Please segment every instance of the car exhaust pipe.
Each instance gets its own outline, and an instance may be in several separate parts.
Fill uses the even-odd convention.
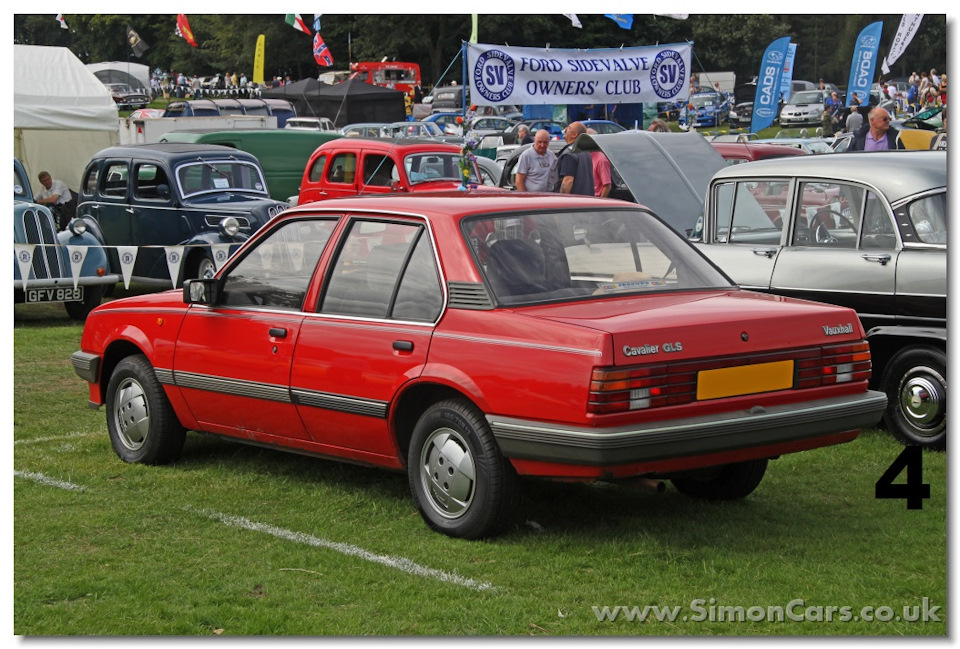
[[[666,489],[666,481],[640,477],[622,481],[625,486],[635,487],[648,492],[660,494],[665,493]]]

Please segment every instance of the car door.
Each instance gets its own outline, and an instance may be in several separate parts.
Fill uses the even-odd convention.
[[[700,249],[738,284],[746,288],[768,290],[785,234],[783,225],[786,220],[792,189],[792,182],[788,179],[748,179],[744,180],[716,183],[711,188],[708,206],[710,217],[706,226],[709,230],[703,234],[704,243]]]
[[[130,168],[131,182],[128,211],[130,220],[131,241],[134,245],[148,243],[140,246],[133,270],[133,276],[166,280],[171,277],[163,246],[176,245],[190,238],[192,233],[189,220],[177,204],[174,185],[162,166],[156,162],[133,159]],[[171,278],[172,283],[176,284],[178,278]]]
[[[778,256],[770,289],[779,294],[832,303],[856,309],[865,327],[894,321],[898,256],[901,248],[890,210],[884,199],[868,188],[856,184],[832,180],[800,182],[790,245],[784,248]]]
[[[310,439],[291,397],[290,386],[291,365],[304,318],[303,303],[318,261],[337,222],[335,217],[288,220],[275,227],[239,258],[231,263],[219,278],[220,299],[213,305],[192,305],[182,323],[174,354],[174,378],[187,404],[203,430],[266,441],[276,438]]]
[[[320,191],[321,198],[334,198],[346,196],[355,196],[358,192],[357,174],[358,166],[358,151],[341,151],[333,154],[325,169]]]
[[[896,277],[896,309],[898,324],[922,326],[946,326],[947,288],[947,199],[945,190],[926,194],[897,207],[895,214],[904,246],[898,258]]]
[[[392,414],[391,405],[401,387],[419,375],[426,361],[435,323],[439,319],[444,300],[436,256],[427,225],[418,219],[383,219],[356,217],[349,224],[327,272],[316,315],[306,317],[302,324],[293,364],[291,380],[293,395],[309,435],[336,455],[383,464],[400,465],[397,447],[389,434],[388,419]]]
[[[102,161],[98,168],[88,170],[87,178],[84,184],[84,203],[81,207],[81,214],[92,216],[98,223],[106,245],[111,246],[136,245],[132,233],[132,211],[129,201],[128,185],[130,177],[131,159],[112,158]],[[92,196],[88,199],[86,195],[91,182],[95,183]]]

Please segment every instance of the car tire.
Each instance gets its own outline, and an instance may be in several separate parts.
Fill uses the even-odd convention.
[[[200,279],[207,278],[211,278],[216,274],[217,268],[214,260],[209,254],[204,253],[196,257],[191,266],[191,271],[188,278],[196,278]]]
[[[100,305],[105,291],[105,287],[100,285],[92,285],[84,287],[84,297],[83,301],[65,302],[64,305],[69,317],[76,321],[84,321],[93,309]]]
[[[430,528],[452,537],[474,539],[495,535],[511,522],[517,505],[518,479],[512,466],[502,455],[484,416],[474,405],[463,399],[452,399],[436,403],[425,411],[415,426],[408,454],[408,472],[411,491],[421,516]]]
[[[884,423],[893,435],[906,444],[915,445],[936,450],[944,450],[946,445],[946,356],[943,350],[927,346],[914,346],[902,350],[891,358],[882,376],[881,387],[889,399],[884,415]]]
[[[179,421],[149,361],[142,355],[133,355],[125,358],[117,364],[108,383],[106,399],[108,429],[112,445],[118,456],[126,462],[148,464],[166,464],[178,458],[185,440],[185,430]]]
[[[733,500],[742,498],[753,492],[762,480],[768,463],[768,459],[757,459],[689,473],[683,476],[674,477],[670,480],[680,492],[690,496],[710,500]]]

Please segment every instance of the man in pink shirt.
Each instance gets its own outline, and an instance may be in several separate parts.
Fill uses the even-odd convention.
[[[594,195],[600,197],[606,197],[610,194],[612,187],[611,168],[610,163],[604,153],[598,150],[590,151],[593,169],[594,189]],[[596,135],[595,129],[588,129],[587,134]]]

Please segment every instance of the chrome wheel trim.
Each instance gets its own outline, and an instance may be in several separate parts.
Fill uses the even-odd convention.
[[[453,520],[462,517],[469,511],[476,493],[476,472],[474,460],[464,437],[455,430],[448,428],[439,428],[430,434],[421,448],[420,461],[420,477],[422,489],[431,508],[442,517]]]
[[[116,391],[115,405],[113,414],[115,426],[119,440],[124,447],[131,451],[139,451],[145,443],[149,434],[150,415],[145,392],[141,384],[133,378],[126,378],[121,382]]]
[[[201,279],[208,279],[214,277],[216,273],[216,266],[213,260],[205,256],[199,262],[197,270],[197,276]]]
[[[905,420],[920,436],[935,436],[941,432],[945,424],[946,396],[946,380],[936,369],[926,366],[916,366],[906,372],[900,382],[899,391],[899,404]]]

